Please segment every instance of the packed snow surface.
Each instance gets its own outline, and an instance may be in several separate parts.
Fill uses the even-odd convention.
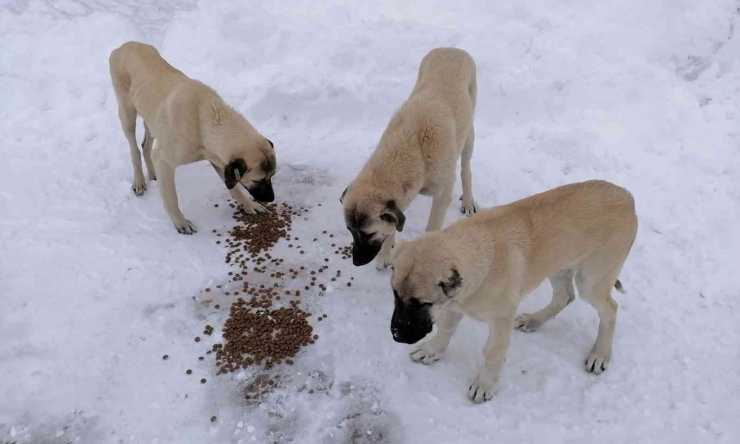
[[[558,443],[740,443],[740,294],[737,283],[740,242],[740,47],[738,0],[568,0],[348,1],[0,0],[0,443]],[[306,297],[305,305],[330,317],[314,327],[322,339],[296,357],[296,366],[272,369],[285,382],[258,402],[247,402],[241,392],[256,370],[216,377],[212,359],[196,360],[217,336],[202,344],[192,341],[208,322],[219,332],[228,310],[201,304],[203,288],[226,283],[229,270],[212,230],[226,231],[232,224],[227,191],[206,162],[179,168],[177,180],[182,212],[200,228],[194,237],[177,234],[163,208],[156,181],[141,199],[132,194],[132,168],[107,70],[110,51],[129,39],[154,44],[171,64],[213,87],[276,145],[279,169],[274,181],[278,201],[311,210],[294,225],[295,235],[309,237],[328,229],[342,245],[349,244],[338,197],[374,148],[390,116],[410,93],[421,58],[435,46],[466,48],[476,60],[478,76],[477,140],[471,169],[478,206],[500,205],[565,183],[604,178],[634,193],[640,225],[637,240],[620,277],[628,294],[614,294],[620,305],[612,363],[600,377],[584,372],[582,363],[595,337],[599,318],[589,305],[578,300],[535,333],[513,332],[500,387],[492,401],[476,406],[465,395],[481,361],[487,326],[464,320],[442,361],[427,367],[408,360],[409,347],[394,342],[388,329],[393,305],[386,272],[332,260],[354,279],[352,288],[333,285],[324,297]],[[407,212],[405,240],[422,235],[431,201],[421,196]],[[519,307],[522,312],[547,304],[551,289],[546,282]],[[302,261],[318,266],[330,249],[318,245]],[[456,199],[447,211],[447,225],[460,218]],[[273,253],[298,263],[283,241]]]

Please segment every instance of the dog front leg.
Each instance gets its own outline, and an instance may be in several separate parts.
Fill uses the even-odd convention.
[[[175,167],[165,160],[160,158],[157,154],[159,152],[159,148],[154,154],[153,162],[160,186],[160,190],[165,208],[168,214],[176,228],[181,234],[192,234],[197,232],[195,225],[183,216],[179,208],[175,182]]]
[[[506,354],[508,349],[511,330],[513,329],[515,318],[515,309],[507,317],[498,317],[489,321],[489,335],[485,346],[483,350],[484,362],[468,392],[469,399],[476,403],[480,403],[490,400],[494,393],[500,377],[502,369],[506,359]]]
[[[389,236],[383,243],[377,257],[376,264],[376,270],[383,270],[392,265],[392,251],[395,244],[395,233]]]
[[[447,209],[452,199],[452,185],[444,187],[445,189],[439,193],[434,195],[432,206],[427,226],[425,231],[427,232],[439,230],[441,228],[444,221],[444,217]]]
[[[263,206],[258,203],[253,201],[244,195],[244,193],[240,190],[238,186],[236,186],[229,190],[230,194],[243,208],[246,213],[251,214],[258,213],[262,213],[267,211]],[[216,165],[211,162],[212,166],[223,182],[224,180],[224,173],[222,169]]]
[[[427,365],[440,359],[444,356],[445,351],[461,320],[463,315],[461,313],[448,309],[441,314],[437,324],[437,333],[428,341],[415,348],[410,354],[410,358],[415,362],[420,362]]]

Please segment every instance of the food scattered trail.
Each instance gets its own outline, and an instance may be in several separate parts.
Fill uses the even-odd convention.
[[[311,1],[246,3],[227,0],[0,1],[0,380],[0,444],[224,443],[363,444],[534,442],[728,443],[740,443],[740,306],[735,267],[740,250],[740,16],[737,0],[497,1],[473,0],[455,3]],[[429,367],[410,362],[409,347],[394,342],[388,329],[394,302],[388,283],[391,272],[353,266],[339,198],[375,147],[391,115],[410,94],[422,56],[439,45],[464,48],[476,59],[478,82],[472,178],[478,208],[502,204],[567,183],[602,178],[629,189],[635,197],[640,227],[635,245],[619,278],[628,293],[614,295],[620,308],[609,371],[597,377],[581,369],[599,325],[592,307],[578,299],[535,333],[513,332],[498,392],[487,404],[472,406],[465,394],[479,366],[488,327],[465,318],[442,359]],[[277,201],[263,218],[239,214],[224,185],[205,161],[177,169],[178,204],[198,228],[196,236],[178,235],[163,208],[158,182],[149,180],[144,196],[133,196],[131,158],[118,116],[108,68],[109,52],[129,39],[153,44],[175,67],[212,87],[275,144],[278,169],[273,181]],[[407,211],[402,240],[422,235],[432,201],[420,196]],[[520,313],[540,309],[550,301],[551,287],[545,282],[519,308]],[[461,218],[455,198],[446,215],[445,225]],[[258,330],[244,321],[265,318]]]
[[[299,238],[290,235],[294,216],[299,218],[308,211],[304,208],[295,210],[285,202],[281,205],[267,204],[265,213],[247,214],[231,200],[229,206],[236,209],[233,218],[236,223],[223,240],[227,249],[225,261],[240,270],[236,272],[227,272],[233,284],[219,290],[229,289],[235,284],[240,290],[223,291],[223,295],[234,298],[222,331],[224,343],[214,343],[206,355],[214,353],[218,370],[217,375],[231,373],[256,365],[269,369],[276,365],[293,365],[295,357],[302,347],[315,343],[319,339],[308,320],[313,319],[319,322],[327,318],[326,314],[314,315],[301,308],[301,304],[317,296],[323,296],[330,281],[334,282],[342,276],[341,270],[336,270],[336,276],[329,277],[330,266],[324,264],[314,271],[303,266],[287,269],[282,258],[273,257],[268,251],[281,239],[298,242]],[[343,259],[351,258],[351,246],[337,247],[336,254],[341,250]],[[263,276],[258,277],[259,285],[250,282],[249,275],[251,270],[253,275],[270,273],[268,279]],[[206,324],[203,334],[211,336],[215,330],[212,326]],[[317,237],[313,239],[312,248],[317,249]],[[304,291],[294,288],[305,282]],[[327,231],[322,232],[321,241],[327,238]],[[211,293],[211,289],[207,287],[203,293]],[[217,230],[213,230],[217,237],[222,238]]]

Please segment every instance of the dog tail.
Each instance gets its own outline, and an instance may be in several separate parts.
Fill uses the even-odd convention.
[[[619,292],[623,294],[626,294],[626,291],[623,286],[620,280],[618,279],[617,279],[614,285],[614,288]]]

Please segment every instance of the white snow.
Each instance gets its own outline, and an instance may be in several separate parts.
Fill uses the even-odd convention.
[[[740,257],[740,43],[737,0],[614,0],[609,2],[528,0],[390,1],[295,0],[290,2],[135,0],[4,0],[0,2],[0,426],[0,443],[233,443],[237,442],[358,443],[618,442],[653,443],[740,443],[740,291],[734,282]],[[174,66],[214,87],[276,145],[280,170],[274,181],[278,200],[312,209],[294,228],[299,236],[330,230],[343,245],[349,243],[337,198],[373,149],[391,115],[411,91],[420,59],[434,46],[455,46],[468,50],[477,61],[479,86],[473,180],[479,206],[501,204],[566,183],[600,177],[626,187],[636,196],[640,225],[637,241],[620,278],[629,293],[615,296],[621,307],[610,370],[598,377],[584,372],[582,362],[596,334],[597,316],[591,307],[579,300],[535,334],[513,333],[501,387],[491,402],[473,406],[465,394],[480,362],[486,328],[466,319],[441,362],[428,367],[410,362],[407,347],[394,343],[388,330],[392,305],[387,273],[342,265],[355,280],[351,290],[337,286],[323,298],[307,298],[306,305],[330,317],[315,327],[322,339],[299,355],[294,367],[278,369],[289,381],[257,405],[244,402],[237,377],[217,376],[211,360],[196,361],[215,337],[197,345],[192,340],[208,322],[219,330],[227,311],[200,306],[201,289],[225,282],[228,269],[211,230],[230,228],[231,214],[223,204],[229,195],[209,166],[200,163],[177,170],[181,209],[200,229],[196,236],[176,233],[163,209],[156,182],[142,199],[133,196],[131,159],[119,124],[107,64],[110,51],[129,39],[152,43]],[[421,197],[407,213],[406,239],[421,235],[431,202]],[[550,298],[546,283],[524,302],[520,312],[543,306]],[[460,218],[455,202],[448,211],[447,224]],[[289,258],[288,248],[281,242],[275,252]],[[309,260],[319,263],[325,251],[314,251]]]

